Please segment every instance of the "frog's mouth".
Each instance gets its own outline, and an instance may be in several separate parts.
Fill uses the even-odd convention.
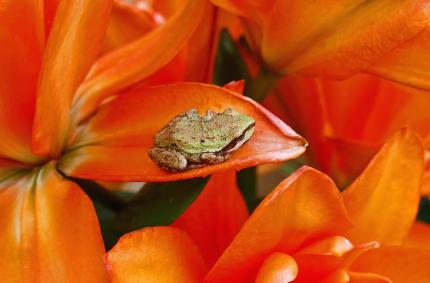
[[[255,122],[251,124],[245,129],[245,130],[242,135],[241,135],[235,140],[231,142],[222,149],[222,151],[227,153],[232,152],[236,150],[242,146],[245,142],[249,140],[249,139],[252,135],[255,129]]]

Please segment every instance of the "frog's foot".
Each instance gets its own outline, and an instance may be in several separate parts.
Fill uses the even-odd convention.
[[[203,163],[211,165],[212,164],[216,164],[224,162],[230,157],[230,154],[218,155],[220,154],[212,153],[204,153],[202,154],[201,155],[201,159]]]
[[[170,149],[159,148],[155,147],[150,149],[148,153],[151,159],[161,168],[171,172],[180,172],[186,170],[188,163],[186,158],[182,154],[177,151]]]

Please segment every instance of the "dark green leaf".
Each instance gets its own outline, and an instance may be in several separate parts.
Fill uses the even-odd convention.
[[[217,52],[215,60],[215,68],[213,76],[213,83],[220,86],[224,85],[232,81],[244,79],[246,83],[250,82],[251,78],[246,64],[242,58],[238,49],[235,43],[228,30],[225,29],[221,31],[218,46]]]
[[[307,161],[304,156],[301,156],[297,158],[292,160],[289,160],[283,163],[282,170],[286,175],[285,174],[285,178],[296,171],[301,167],[307,164]]]
[[[116,228],[114,224],[116,217],[116,213],[110,209],[100,202],[94,201],[94,204],[100,225],[103,238],[106,250],[110,250],[114,246],[117,241],[122,235]]]
[[[430,198],[426,197],[422,197],[421,200],[418,213],[417,220],[425,222],[430,223]]]
[[[126,200],[122,198],[118,195],[106,189],[94,181],[82,179],[71,177],[66,177],[70,180],[78,184],[84,191],[92,200],[93,202],[97,202],[102,205],[111,210],[117,212],[123,209],[126,204]]]
[[[247,205],[249,211],[252,212],[256,207],[260,201],[257,195],[257,185],[256,187],[257,182],[256,167],[252,167],[239,171],[237,174],[237,183],[240,190],[244,198]]]
[[[185,210],[195,199],[200,193],[208,181],[209,177],[174,182],[160,183],[148,183],[143,188],[119,214],[116,221],[118,230],[124,233],[151,226],[161,226],[171,224],[176,218],[182,214]]]

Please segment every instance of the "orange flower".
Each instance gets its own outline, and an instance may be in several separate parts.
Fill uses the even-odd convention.
[[[350,183],[365,167],[368,162],[389,135],[406,126],[414,130],[424,139],[430,134],[430,126],[428,122],[430,118],[430,97],[428,92],[419,90],[381,79],[370,75],[360,74],[355,77],[341,82],[332,81],[321,79],[308,79],[295,76],[285,77],[279,82],[277,87],[266,99],[263,104],[279,117],[290,124],[309,140],[309,152],[313,164],[334,178],[337,183],[343,186]],[[430,149],[428,141],[426,148]]]
[[[429,65],[426,55],[430,45],[430,33],[428,28],[430,20],[430,2],[426,0],[388,1],[365,2],[353,1],[346,2],[342,1],[258,0],[212,0],[213,3],[229,11],[241,16],[249,44],[271,70],[283,74],[291,74],[296,73],[315,76],[322,76],[339,79],[343,79],[360,72],[365,71],[421,88],[430,89]]]
[[[97,219],[92,203],[76,184],[65,179],[63,174],[109,181],[136,180],[158,180],[162,181],[207,175],[224,168],[237,169],[266,162],[286,160],[304,152],[304,141],[287,126],[258,104],[230,90],[213,86],[193,83],[163,86],[125,93],[113,100],[113,95],[155,73],[175,56],[199,23],[205,4],[204,0],[181,1],[168,20],[156,29],[99,57],[99,51],[106,39],[103,35],[107,27],[122,18],[118,15],[118,6],[114,6],[113,19],[110,23],[111,0],[61,1],[56,8],[56,1],[9,1],[0,5],[0,87],[1,91],[0,132],[0,224],[3,229],[0,238],[4,246],[0,252],[0,273],[4,279],[13,282],[107,282],[102,260],[104,250]],[[178,174],[167,174],[149,161],[147,151],[152,143],[152,137],[170,118],[194,106],[201,111],[209,109],[219,110],[229,106],[254,117],[257,122],[256,134],[247,145],[224,164]]]
[[[412,247],[429,236],[430,228],[422,224],[414,226],[410,233],[418,206],[420,185],[423,169],[423,146],[418,137],[408,130],[402,130],[391,137],[370,163],[361,176],[341,194],[328,177],[312,168],[304,167],[285,180],[267,196],[245,223],[231,242],[226,244],[243,220],[243,203],[234,186],[234,175],[225,172],[224,177],[215,176],[204,192],[178,220],[173,227],[162,227],[148,228],[125,235],[105,257],[112,282],[134,282],[144,279],[154,282],[287,282],[429,282],[430,250]],[[230,193],[222,199],[226,202],[226,209],[222,210],[223,204],[216,192],[230,188]]]

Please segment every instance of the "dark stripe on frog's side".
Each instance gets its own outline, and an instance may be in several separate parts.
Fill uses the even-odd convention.
[[[235,147],[238,142],[242,141],[245,137],[247,132],[253,128],[255,127],[255,122],[251,124],[246,128],[246,129],[241,136],[240,136],[235,140],[232,141],[223,148],[220,152],[227,152]]]

